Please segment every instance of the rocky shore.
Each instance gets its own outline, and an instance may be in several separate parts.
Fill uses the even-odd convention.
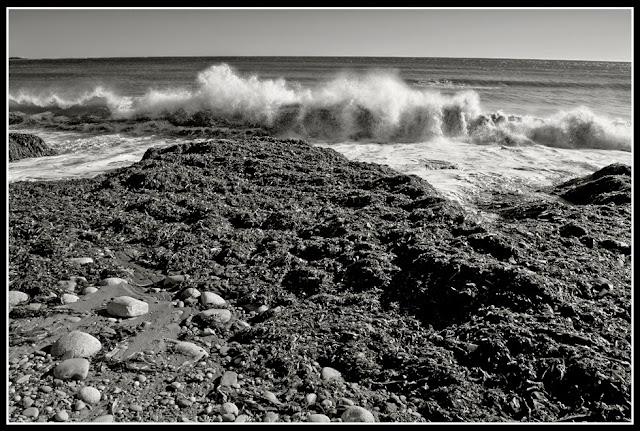
[[[259,137],[233,140],[221,139],[148,151],[139,163],[90,179],[44,182],[18,182],[9,184],[9,383],[8,418],[10,422],[625,422],[631,421],[631,186],[629,166],[616,165],[545,191],[547,198],[495,195],[478,204],[498,217],[493,221],[476,221],[423,180],[381,166],[350,161],[332,150],[313,147],[302,141]]]

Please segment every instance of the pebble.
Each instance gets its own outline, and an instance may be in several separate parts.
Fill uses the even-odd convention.
[[[237,416],[234,422],[238,423],[242,423],[246,422],[249,418],[249,416],[244,414]]]
[[[114,416],[110,414],[106,414],[108,415],[104,415],[96,417],[92,422],[114,422]]]
[[[39,415],[39,409],[35,407],[28,407],[30,408],[26,408],[22,413],[24,416],[28,417],[37,418]]]
[[[73,323],[76,323],[82,320],[82,318],[78,316],[68,316],[67,315],[66,320]]]
[[[187,277],[184,275],[171,275],[169,276],[168,276],[164,279],[162,284],[166,286],[175,285],[175,284],[179,284],[185,281]]]
[[[112,286],[124,283],[124,284],[128,284],[127,280],[117,277],[111,277],[103,279],[99,283],[99,285],[104,286]]]
[[[68,262],[72,264],[77,264],[81,265],[93,263],[94,262],[92,258],[90,257],[79,257],[77,258],[70,258],[69,257]]]
[[[178,406],[183,408],[190,407],[193,403],[193,402],[187,399],[181,398],[177,401]]]
[[[59,338],[53,345],[51,349],[51,354],[54,356],[61,356],[69,351],[73,352],[73,357],[91,357],[101,350],[102,346],[99,340],[91,335],[80,331],[73,331]]]
[[[61,300],[62,298],[62,303],[65,304],[77,302],[79,299],[79,297],[75,295],[67,293],[66,293],[62,295]]]
[[[207,351],[201,347],[193,343],[189,342],[178,342],[175,346],[176,350],[188,356],[194,357],[196,361],[208,355]]]
[[[31,303],[27,305],[28,308],[34,310],[39,310],[46,305],[42,304],[43,303]]]
[[[203,305],[210,305],[216,307],[225,306],[226,302],[221,296],[213,292],[203,292],[200,297],[200,300]]]
[[[262,421],[265,422],[277,422],[279,418],[279,416],[277,413],[273,412],[266,412],[264,416]]]
[[[308,422],[331,422],[330,418],[327,416],[323,414],[319,414],[315,413],[317,414],[309,414],[307,418]]]
[[[63,289],[69,292],[74,292],[77,285],[76,281],[70,280],[62,280],[57,282],[58,286]]]
[[[317,399],[317,395],[314,393],[310,393],[305,396],[306,403],[309,404],[315,404],[315,403]]]
[[[84,401],[80,400],[76,400],[75,407],[74,407],[76,411],[78,411],[82,410],[86,408],[86,404]]]
[[[225,371],[221,377],[220,386],[230,386],[234,385],[238,383],[238,376],[236,372],[232,371]]]
[[[226,414],[230,414],[234,415],[234,416],[238,414],[238,408],[234,403],[230,402],[226,402],[220,406],[219,411],[223,416]]]
[[[270,308],[266,305],[261,305],[257,310],[258,313],[261,314],[267,311]]]
[[[196,298],[201,297],[201,292],[195,288],[186,288],[182,293],[180,297],[184,300],[188,299],[189,298]]]
[[[365,409],[361,407],[357,406],[348,407],[342,415],[341,418],[343,422],[375,422],[375,418],[372,413]]]
[[[99,289],[94,286],[89,286],[85,288],[84,288],[82,292],[85,295],[95,293],[99,291]]]
[[[121,296],[113,299],[107,306],[107,313],[112,316],[123,317],[136,317],[149,313],[149,308],[146,302],[127,296]]]
[[[147,377],[146,376],[141,374],[137,376],[137,380],[142,383],[146,382],[147,381]]]
[[[341,398],[341,404],[344,405],[349,406],[353,406],[356,404],[351,399],[345,398],[344,398],[345,397]]]
[[[23,292],[14,290],[12,290],[8,292],[8,297],[9,305],[12,307],[24,302],[28,301],[29,297],[29,295]]]
[[[211,335],[215,335],[215,330],[211,328],[206,328],[202,330],[202,335],[205,336]]]
[[[277,399],[276,395],[272,392],[267,390],[263,390],[263,394],[265,398],[266,399],[271,402],[277,405],[281,404],[281,402]]]
[[[69,418],[69,414],[64,410],[60,410],[62,411],[57,412],[54,418],[56,421],[61,422],[66,422]]]
[[[137,404],[131,404],[129,407],[130,410],[132,411],[139,412],[143,411],[143,407]]]
[[[29,379],[31,376],[31,374],[26,374],[16,380],[16,384],[20,384],[24,383],[29,380]]]
[[[235,419],[235,415],[233,414],[227,413],[229,414],[223,414],[222,416],[222,420],[225,422],[233,422]]]
[[[73,359],[68,359],[59,364],[54,370],[54,377],[65,380],[68,379],[76,379],[83,380],[87,377],[90,365],[88,360],[84,358],[71,358]]]
[[[341,372],[331,367],[323,367],[321,371],[321,377],[323,381],[342,380],[342,376]]]
[[[224,309],[217,309],[213,308],[215,309],[211,309],[203,311],[198,314],[199,317],[204,318],[213,317],[217,321],[223,324],[228,323],[231,319],[231,311]]]
[[[22,400],[22,406],[26,408],[30,407],[33,405],[34,401],[31,397],[27,396],[25,396]]]
[[[53,388],[51,386],[45,385],[39,388],[41,392],[49,393],[53,391]]]
[[[99,390],[95,388],[90,386],[82,387],[78,393],[79,399],[89,404],[97,404],[101,398],[101,394]]]

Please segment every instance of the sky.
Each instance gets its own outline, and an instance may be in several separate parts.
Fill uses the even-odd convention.
[[[9,55],[30,58],[120,57],[141,56],[382,56],[559,59],[609,61],[633,61],[633,8],[587,9],[529,9],[463,8],[441,9],[416,8],[406,9],[346,9],[191,9],[62,9],[7,8],[7,46]]]

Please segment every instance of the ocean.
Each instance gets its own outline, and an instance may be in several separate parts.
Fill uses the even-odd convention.
[[[446,58],[292,57],[143,57],[139,58],[13,59],[9,61],[8,101],[10,131],[37,134],[60,155],[20,160],[8,164],[8,182],[89,177],[138,162],[148,148],[195,140],[175,133],[177,129],[204,127],[212,121],[266,128],[275,136],[304,139],[311,144],[334,149],[352,160],[385,164],[401,172],[425,178],[442,193],[473,211],[483,196],[499,193],[526,194],[577,176],[585,175],[614,162],[632,165],[633,131],[631,63],[543,60]]]

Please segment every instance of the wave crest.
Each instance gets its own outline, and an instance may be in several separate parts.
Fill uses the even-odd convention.
[[[230,120],[267,128],[277,134],[334,141],[363,140],[382,142],[418,142],[443,137],[460,138],[476,144],[530,145],[535,144],[566,148],[598,148],[631,151],[631,124],[615,123],[597,116],[585,108],[542,119],[527,117],[508,116],[500,112],[489,115],[482,115],[479,95],[474,90],[463,90],[450,95],[444,95],[433,89],[412,88],[395,73],[375,71],[364,74],[342,74],[319,88],[311,89],[291,84],[283,79],[261,79],[256,76],[241,76],[227,64],[212,65],[198,74],[195,88],[150,89],[140,97],[121,96],[101,86],[79,93],[40,92],[35,94],[24,91],[9,95],[10,107],[13,111],[40,112],[44,109],[64,116],[98,113],[116,121],[164,120],[179,126],[209,126],[213,120]]]

